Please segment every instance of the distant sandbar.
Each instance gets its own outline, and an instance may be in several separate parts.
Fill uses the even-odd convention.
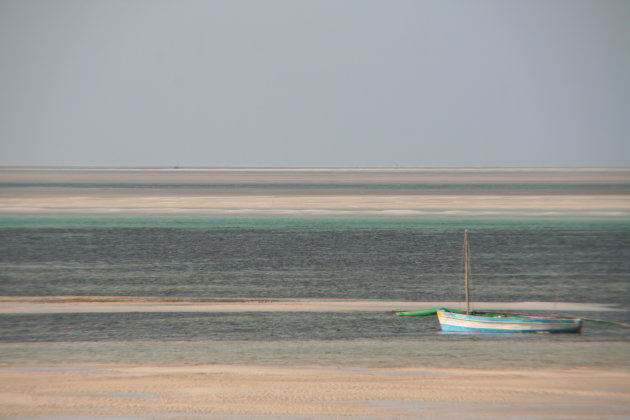
[[[310,312],[405,311],[445,307],[460,309],[464,307],[463,302],[437,302],[377,300],[327,299],[297,299],[223,298],[150,297],[130,296],[50,296],[34,297],[5,296],[0,298],[0,313],[8,314],[29,313],[71,313],[116,312]],[[596,303],[546,302],[474,302],[474,309],[481,310],[544,311],[571,311],[575,312],[596,311],[617,311],[616,305]]]

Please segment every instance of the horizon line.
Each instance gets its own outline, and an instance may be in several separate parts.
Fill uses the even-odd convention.
[[[512,166],[489,165],[469,166],[429,166],[385,165],[258,165],[94,165],[72,164],[0,164],[0,170],[39,170],[54,169],[77,170],[135,170],[139,171],[146,170],[175,171],[216,170],[259,170],[263,171],[274,170],[345,170],[350,171],[369,170],[373,169],[393,171],[420,170],[527,170],[552,171],[577,170],[604,170],[621,171],[630,170],[630,166],[616,165],[607,166],[597,165],[522,166],[518,165]]]

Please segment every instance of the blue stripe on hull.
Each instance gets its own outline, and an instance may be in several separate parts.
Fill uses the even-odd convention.
[[[512,329],[479,328],[472,328],[468,327],[456,326],[445,324],[441,324],[441,328],[443,332],[468,332],[491,333],[538,333],[542,332],[557,333],[563,333],[578,332],[579,328],[576,327],[559,329],[546,329],[534,330]]]

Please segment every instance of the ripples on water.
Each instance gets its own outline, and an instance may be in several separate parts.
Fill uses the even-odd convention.
[[[6,223],[0,229],[0,295],[55,295],[324,298],[462,301],[461,248],[463,226],[470,228],[473,257],[473,299],[488,301],[558,301],[616,303],[627,310],[613,313],[577,315],[627,321],[630,263],[630,225],[622,223],[571,221],[442,220],[420,221],[414,218],[368,218],[361,220],[314,218],[275,219],[198,217],[182,223],[185,218],[131,217],[123,218],[77,218],[81,223],[58,219],[34,226]],[[399,318],[390,313],[368,312],[346,313],[248,313],[113,313],[0,315],[0,341],[11,343],[47,342],[51,345],[30,356],[59,360],[71,356],[93,360],[169,359],[170,343],[186,351],[178,357],[189,362],[230,362],[239,343],[258,343],[243,346],[238,360],[260,362],[278,359],[300,361],[299,357],[287,353],[279,343],[284,342],[296,351],[309,355],[309,348],[336,342],[326,352],[349,351],[375,363],[386,363],[381,345],[389,341],[410,351],[409,342],[433,348],[467,343],[493,346],[506,340],[524,358],[532,352],[557,351],[554,346],[629,341],[629,331],[607,326],[586,326],[584,334],[576,336],[465,337],[439,334],[435,318]],[[46,353],[58,345],[53,342],[79,342],[63,356]],[[89,346],[94,340],[116,349],[110,359]],[[580,348],[582,360],[598,358],[596,347]],[[416,352],[414,357],[400,353],[397,360],[404,364],[425,360]],[[205,342],[216,353],[213,359],[194,344]],[[38,351],[24,348],[13,351],[7,360],[20,360],[19,351]],[[451,350],[442,352],[455,360],[462,355]],[[608,354],[606,360],[625,360],[623,356]],[[345,357],[343,363],[352,364],[352,357]]]
[[[252,312],[230,313],[149,313],[132,312],[128,313],[73,313],[0,315],[0,341],[10,342],[69,341],[185,341],[260,340],[270,341],[281,340],[351,340],[358,339],[413,340],[438,339],[447,341],[462,334],[440,334],[436,317],[397,317],[391,312],[357,312],[345,313],[323,312]],[[561,339],[586,341],[609,340],[630,340],[626,329],[608,325],[588,324],[583,335],[555,335]],[[609,320],[622,320],[624,313],[605,313]],[[574,315],[592,317],[591,312]]]
[[[44,228],[7,227],[0,230],[0,295],[108,295],[384,299],[438,301],[461,300],[461,227],[447,224],[418,225],[383,226],[377,220],[353,227],[341,225],[320,225],[303,220],[301,225],[248,227],[228,226],[185,228],[167,226],[131,228],[122,227]],[[498,223],[471,227],[474,299],[485,301],[524,301],[531,300],[616,303],[627,304],[630,267],[630,226],[622,223],[574,225],[535,224],[517,226]]]

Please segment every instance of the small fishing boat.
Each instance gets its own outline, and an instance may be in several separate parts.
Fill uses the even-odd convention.
[[[447,332],[514,333],[536,332],[537,333],[580,333],[582,325],[582,320],[577,318],[567,318],[528,316],[508,314],[483,313],[473,312],[469,314],[461,314],[440,309],[437,313],[438,318],[442,331]]]
[[[466,306],[466,312],[443,308],[436,311],[442,331],[447,332],[469,332],[492,333],[522,333],[526,332],[547,333],[580,333],[582,326],[582,320],[578,318],[547,317],[478,312],[470,312],[470,287],[469,283],[470,271],[470,249],[468,241],[468,230],[464,230],[464,282]]]

